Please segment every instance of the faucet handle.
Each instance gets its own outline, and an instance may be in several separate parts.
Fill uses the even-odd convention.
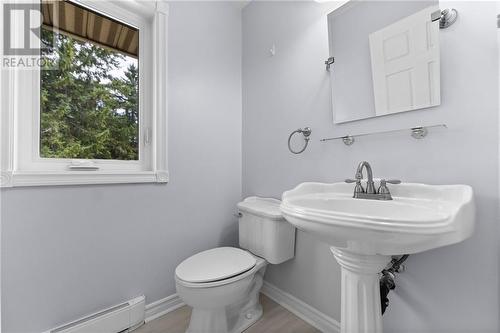
[[[365,193],[365,190],[361,184],[361,180],[359,179],[346,179],[345,182],[348,183],[356,183],[354,190],[354,197],[355,197],[360,193]]]
[[[388,180],[382,179],[381,182],[393,184],[401,184],[401,180],[391,179]]]
[[[377,192],[379,194],[386,194],[390,195],[390,192],[387,186],[387,183],[394,184],[399,184],[402,182],[399,180],[392,179],[388,180],[382,179],[380,181],[380,185]]]

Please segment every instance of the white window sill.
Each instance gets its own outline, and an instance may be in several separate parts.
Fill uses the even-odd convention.
[[[45,186],[71,185],[106,184],[139,183],[167,183],[169,179],[167,171],[148,171],[126,172],[108,172],[96,171],[40,172],[1,172],[0,179],[0,187]]]

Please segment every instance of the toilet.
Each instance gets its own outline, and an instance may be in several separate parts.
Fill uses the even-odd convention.
[[[275,199],[269,198],[249,197],[242,202],[238,203],[239,217],[239,242],[240,248],[230,247],[219,247],[198,253],[186,259],[176,267],[175,276],[177,293],[186,304],[192,307],[192,313],[187,333],[240,333],[257,321],[262,315],[262,307],[259,301],[259,292],[263,284],[263,278],[267,264],[278,264],[286,261],[294,257],[295,243],[295,228],[282,217],[279,207],[281,202]]]

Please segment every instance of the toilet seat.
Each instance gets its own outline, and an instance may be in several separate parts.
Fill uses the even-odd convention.
[[[176,277],[180,280],[192,284],[206,284],[224,280],[230,279],[249,271],[256,266],[257,262],[256,258],[248,252],[241,249],[230,247],[220,247],[201,252],[190,257],[177,266],[176,271]]]

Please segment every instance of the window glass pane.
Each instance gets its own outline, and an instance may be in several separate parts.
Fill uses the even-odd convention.
[[[42,31],[42,42],[51,46],[42,49],[42,57],[46,66],[41,72],[40,142],[40,156],[44,158],[110,159],[119,160],[139,160],[139,78],[138,57],[121,49],[95,42],[95,38],[85,38],[83,34],[79,35],[60,30],[59,34],[51,27],[44,24]],[[102,37],[105,33],[107,41],[120,40],[119,31],[124,29],[118,25],[114,27],[108,24],[107,31],[94,35]],[[129,33],[122,38],[138,39],[138,30],[137,35],[131,37]],[[74,15],[75,22],[82,24],[82,19]],[[73,27],[66,21],[59,24]]]

